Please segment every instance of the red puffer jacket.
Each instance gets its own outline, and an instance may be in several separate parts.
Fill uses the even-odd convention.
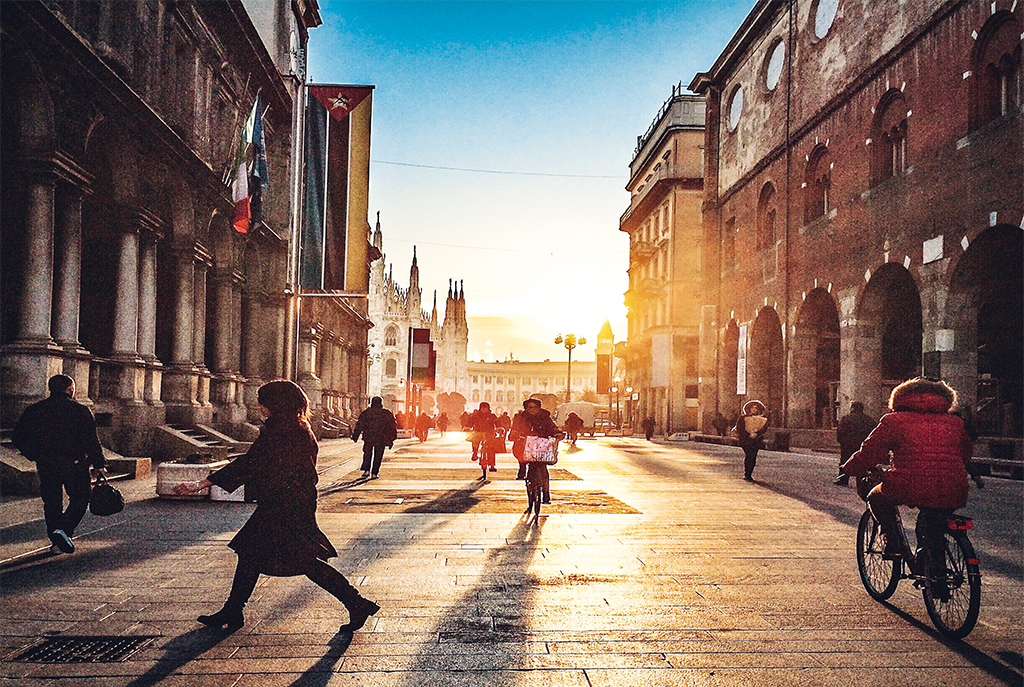
[[[966,466],[971,462],[973,444],[960,417],[949,413],[950,401],[939,394],[911,386],[891,401],[892,412],[884,415],[858,451],[841,468],[847,475],[864,476],[868,469],[884,462],[892,452],[892,468],[884,474],[883,493],[893,501],[913,507],[956,509],[966,506],[968,495],[968,474]]]

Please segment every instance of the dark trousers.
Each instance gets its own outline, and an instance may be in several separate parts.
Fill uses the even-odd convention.
[[[341,573],[322,560],[316,559],[307,566],[304,573],[308,578],[340,601],[347,609],[352,610],[362,598],[358,592]],[[251,597],[260,576],[258,566],[248,559],[239,557],[228,599],[224,607],[233,610],[241,610]]]
[[[365,472],[370,472],[374,475],[380,474],[379,473],[385,449],[385,445],[366,442],[364,440],[363,451],[363,458],[361,468]]]
[[[64,467],[39,466],[40,492],[43,503],[44,515],[48,534],[52,534],[55,530],[63,530],[69,537],[73,536],[74,531],[81,521],[88,507],[91,490],[89,466],[83,462]],[[64,491],[68,494],[69,501],[68,508],[64,509]]]
[[[742,447],[745,456],[744,465],[744,473],[746,477],[751,477],[756,464],[756,460],[760,447],[757,443],[752,445],[745,445]]]

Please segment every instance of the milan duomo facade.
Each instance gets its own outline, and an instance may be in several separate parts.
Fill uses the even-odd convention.
[[[428,328],[437,355],[434,393],[426,392],[421,399],[421,408],[429,412],[434,398],[441,393],[460,393],[467,396],[467,357],[469,330],[466,317],[465,296],[461,285],[449,284],[443,323],[439,317],[436,290],[431,312],[423,311],[417,259],[414,248],[408,288],[403,288],[393,278],[390,267],[385,275],[385,256],[372,263],[370,280],[369,319],[375,326],[369,332],[369,355],[368,392],[370,396],[382,396],[385,407],[405,412],[409,328]],[[373,240],[374,245],[383,255],[382,244],[383,238],[378,218]]]

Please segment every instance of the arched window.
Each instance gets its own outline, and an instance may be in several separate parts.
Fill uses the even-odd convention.
[[[397,361],[393,358],[388,358],[385,363],[385,375],[388,377],[395,377],[397,372]]]
[[[776,241],[776,232],[777,210],[775,201],[776,193],[773,183],[768,182],[763,187],[759,197],[757,215],[757,245],[758,249],[773,246]]]
[[[974,80],[972,91],[974,95],[972,125],[976,128],[1014,112],[1021,105],[1022,97],[1020,24],[1011,13],[1002,10],[991,17],[982,31],[975,49]]]
[[[492,391],[488,389],[489,390],[485,390],[484,395],[484,401],[488,402],[488,403],[492,401]]]
[[[871,135],[872,143],[871,156],[871,180],[873,185],[903,174],[907,168],[907,159],[908,109],[906,101],[901,91],[894,89],[885,95],[877,108]]]
[[[504,392],[500,390],[496,391],[495,402],[500,403],[504,402]]]
[[[480,393],[478,389],[474,389],[472,392],[472,400],[475,404],[476,403],[480,401]]]
[[[831,176],[831,163],[827,147],[819,144],[808,157],[804,187],[804,217],[805,225],[825,215],[830,210]]]
[[[393,325],[388,327],[385,333],[385,345],[393,347],[397,345],[399,334],[399,328]]]

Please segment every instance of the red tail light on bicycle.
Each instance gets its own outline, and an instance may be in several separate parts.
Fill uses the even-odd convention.
[[[973,523],[971,520],[958,518],[952,518],[947,521],[947,529],[958,531],[967,531],[973,529]]]

